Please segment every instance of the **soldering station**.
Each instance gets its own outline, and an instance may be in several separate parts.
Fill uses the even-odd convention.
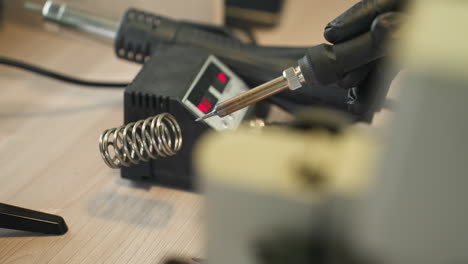
[[[437,86],[429,66],[439,58],[432,51],[437,45],[419,51],[413,39],[402,37],[401,25],[406,22],[407,2],[397,0],[361,1],[325,27],[327,43],[301,47],[264,46],[244,40],[227,27],[178,20],[131,7],[117,20],[72,5],[49,0],[42,4],[27,1],[23,8],[48,22],[98,38],[110,40],[116,57],[141,65],[139,72],[130,83],[103,83],[83,80],[53,72],[16,60],[0,57],[0,63],[79,85],[122,88],[123,122],[96,135],[97,149],[105,165],[119,170],[122,178],[137,183],[149,183],[167,188],[199,193],[206,197],[207,222],[207,263],[411,263],[443,263],[438,261],[419,262],[430,258],[416,250],[408,252],[397,244],[403,241],[396,230],[405,230],[414,244],[422,243],[423,239],[412,233],[410,216],[419,221],[429,216],[417,198],[406,204],[420,190],[416,187],[426,173],[428,184],[446,186],[419,163],[408,165],[409,158],[422,162],[424,138],[433,140],[448,132],[436,128],[419,137],[415,131],[428,131],[429,121],[418,111],[413,112],[408,106],[417,104],[440,121],[445,113],[461,113],[448,107],[434,113],[438,93],[434,90],[420,90],[419,87]],[[378,172],[388,178],[371,181],[380,148],[372,136],[353,124],[371,123],[376,113],[389,106],[388,93],[395,63],[389,64],[391,59],[409,67],[416,65],[418,74],[405,79],[402,86],[416,89],[406,95],[407,104],[402,104],[402,115],[392,132],[396,138],[384,154],[387,159]],[[0,227],[63,235],[68,230],[62,217],[0,204]],[[437,6],[424,7],[415,3],[414,18],[404,32],[413,32]],[[391,175],[394,169],[400,176],[410,172],[417,179],[404,187]],[[291,114],[290,121],[270,122],[273,108]],[[460,174],[461,164],[454,159],[452,164],[439,163],[440,168],[452,167],[455,174]],[[462,252],[445,247],[437,254],[450,256]],[[428,232],[430,246],[438,245],[436,232]],[[230,5],[226,12],[239,15],[241,7]],[[427,160],[435,163],[444,159],[429,153]],[[419,35],[430,43],[431,39],[425,31]],[[444,219],[439,216],[438,220],[427,224],[431,228]],[[407,48],[400,57],[395,50]],[[460,131],[466,131],[466,127],[458,121]],[[225,224],[238,218],[228,229]],[[387,191],[397,187],[396,195]],[[401,227],[389,220],[401,221]],[[452,98],[454,108],[459,102]],[[443,208],[434,200],[436,208]],[[234,22],[243,18],[234,16]],[[172,261],[166,263],[193,263]]]
[[[308,48],[294,47],[266,47],[242,42],[224,28],[178,21],[135,9],[128,9],[118,21],[51,1],[46,1],[42,7],[27,1],[25,8],[42,15],[46,20],[112,40],[116,57],[142,64],[141,71],[125,89],[123,98],[125,125],[104,131],[100,138],[99,148],[106,164],[112,168],[121,168],[121,176],[128,179],[150,181],[162,185],[192,190],[195,182],[191,155],[195,144],[202,134],[208,130],[234,130],[247,120],[264,119],[268,113],[268,105],[263,99],[271,99],[268,104],[274,104],[288,111],[296,111],[302,108],[305,102],[317,106],[328,106],[347,113],[356,120],[372,120],[373,113],[380,110],[382,103],[366,95],[367,91],[353,91],[333,86],[346,74],[382,57],[385,53],[382,45],[383,39],[376,38],[369,32],[337,45],[323,44]],[[281,94],[288,89],[291,93],[300,88],[307,91],[304,102],[289,100],[290,94]],[[159,114],[159,118],[148,118]]]

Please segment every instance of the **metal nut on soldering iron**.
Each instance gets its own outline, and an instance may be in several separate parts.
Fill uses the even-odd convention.
[[[283,71],[283,77],[287,80],[289,88],[289,89],[294,90],[295,90],[302,87],[301,81],[299,76],[302,75],[302,74],[299,68],[297,68],[297,70],[293,67],[291,67]]]

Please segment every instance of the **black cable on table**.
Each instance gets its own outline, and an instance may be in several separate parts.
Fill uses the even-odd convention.
[[[33,65],[17,60],[4,57],[0,57],[0,65],[4,65],[13,67],[21,69],[35,73],[44,76],[65,82],[83,86],[105,88],[118,88],[127,87],[130,83],[118,82],[109,82],[93,81],[85,80],[69,76],[55,72]]]

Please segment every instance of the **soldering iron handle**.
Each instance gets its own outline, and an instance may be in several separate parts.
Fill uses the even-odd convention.
[[[244,79],[253,81],[249,85],[257,85],[272,79],[281,74],[282,70],[294,64],[305,52],[307,48],[265,47],[244,43],[218,27],[179,21],[135,9],[130,9],[122,16],[115,40],[115,51],[118,57],[139,63],[143,63],[154,51],[166,45],[178,45],[201,48],[220,58]]]
[[[308,49],[305,56],[299,60],[299,65],[308,86],[321,85],[327,85],[341,80],[345,74],[354,70],[384,56],[385,52],[380,41],[374,41],[373,35],[369,32],[345,42],[333,45],[327,44],[322,44]]]

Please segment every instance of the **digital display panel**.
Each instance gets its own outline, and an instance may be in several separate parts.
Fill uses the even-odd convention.
[[[211,63],[208,66],[193,88],[188,97],[188,99],[191,103],[197,107],[197,109],[204,113],[207,113],[211,111],[218,101],[217,95],[210,91],[210,87],[213,87],[215,89],[215,93],[222,94],[228,83],[230,79],[228,75],[219,69],[215,64]]]
[[[199,103],[196,105],[199,110],[204,113],[207,113],[211,111],[212,109],[216,104],[218,100],[208,91],[207,91],[201,99]]]

